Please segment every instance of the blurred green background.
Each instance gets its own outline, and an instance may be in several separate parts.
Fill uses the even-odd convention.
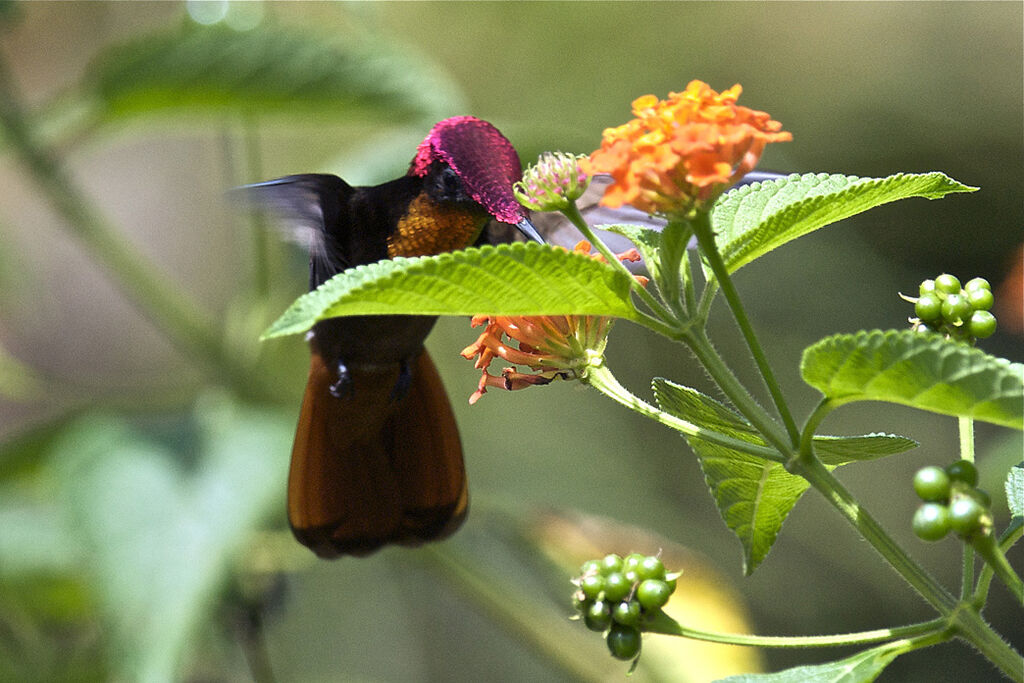
[[[442,319],[428,343],[453,398],[467,459],[474,508],[463,530],[435,550],[388,549],[366,560],[317,562],[284,534],[284,475],[308,357],[301,338],[257,344],[256,337],[306,284],[304,256],[253,225],[223,198],[232,185],[298,172],[335,172],[352,182],[378,182],[403,173],[416,145],[435,120],[470,113],[495,123],[529,162],[545,149],[591,152],[605,127],[625,122],[632,98],[682,89],[694,77],[720,90],[742,82],[741,104],[770,112],[795,139],[768,149],[761,168],[884,176],[895,172],[940,170],[982,191],[934,202],[911,200],[876,210],[794,243],[738,273],[737,283],[798,417],[818,401],[796,372],[802,348],[831,333],[904,326],[911,307],[896,296],[941,271],[1002,283],[1024,238],[1024,6],[1015,2],[809,3],[50,3],[0,4],[3,87],[21,97],[21,113],[4,97],[4,114],[56,157],[68,176],[48,185],[7,127],[0,150],[0,507],[0,680],[249,680],[247,653],[264,652],[279,681],[620,680],[628,666],[608,658],[600,638],[569,622],[566,558],[539,548],[568,547],[591,527],[554,525],[537,511],[578,512],[640,526],[692,551],[693,572],[741,602],[738,614],[759,634],[812,634],[893,626],[931,617],[929,610],[813,492],[797,505],[770,556],[751,578],[742,577],[740,547],[720,520],[694,458],[679,438],[574,384],[512,394],[494,391],[469,408],[478,373],[456,353],[476,337],[463,319]],[[955,420],[869,403],[839,410],[824,427],[834,434],[892,431],[918,439],[922,447],[901,457],[843,469],[841,477],[904,545],[950,587],[959,581],[959,553],[953,540],[926,546],[910,533],[912,471],[956,458]],[[608,361],[623,383],[642,395],[654,374],[711,392],[707,379],[685,352],[623,323],[613,332]],[[140,267],[155,271],[211,336],[168,333],[168,319],[140,305],[139,289],[113,275],[101,238],[73,226],[75,194]],[[996,680],[989,666],[964,646],[949,645],[899,658],[882,681]],[[978,425],[981,477],[1005,523],[1001,478],[1022,453],[1021,435]],[[729,317],[717,310],[712,337],[746,380],[755,378]],[[1024,630],[1006,592],[996,584],[988,617],[1020,649]],[[669,655],[659,660],[652,651],[636,672],[640,680],[704,680]],[[1021,333],[1003,328],[983,346],[992,353],[1024,361]],[[767,669],[825,660],[836,651],[763,654]],[[509,619],[508,605],[536,628]]]

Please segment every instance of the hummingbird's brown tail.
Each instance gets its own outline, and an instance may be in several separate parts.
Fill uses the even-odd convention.
[[[328,389],[337,376],[314,351],[293,449],[288,486],[288,517],[296,538],[322,558],[369,554],[387,544],[415,545],[447,536],[460,526],[468,507],[467,484],[460,441],[452,409],[435,366],[425,350],[411,361],[411,384],[402,398],[393,397],[399,374],[397,364],[378,367],[359,365],[350,368],[351,392],[338,399]]]

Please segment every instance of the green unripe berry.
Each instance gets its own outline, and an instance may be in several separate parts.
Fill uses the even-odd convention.
[[[991,291],[987,289],[976,289],[974,290],[966,291],[966,297],[972,307],[976,311],[987,311],[991,309],[994,304],[994,297]]]
[[[612,608],[612,618],[614,622],[629,626],[636,626],[639,624],[642,612],[640,603],[635,600],[621,601]]]
[[[596,600],[604,590],[606,582],[605,577],[599,574],[591,574],[583,576],[580,580],[580,588],[587,598],[592,600]]]
[[[662,580],[652,579],[648,579],[641,582],[637,588],[636,597],[644,609],[650,611],[655,610],[665,605],[668,601],[671,595],[671,591],[667,583]]]
[[[606,601],[602,600],[598,600],[588,606],[584,616],[584,622],[588,629],[593,631],[602,632],[608,628],[611,623],[611,605]]]
[[[970,496],[958,496],[951,503],[949,507],[949,516],[950,526],[954,532],[963,537],[968,536],[980,528],[985,509],[976,499]]]
[[[915,534],[924,541],[936,541],[945,537],[951,528],[950,513],[946,505],[935,503],[925,503],[918,508],[913,518],[912,527]]]
[[[957,324],[966,321],[974,310],[968,300],[960,294],[949,294],[941,305],[941,312],[943,320],[947,323],[952,324]]]
[[[602,565],[601,561],[592,559],[584,562],[580,569],[579,575],[583,576],[602,573]]]
[[[622,571],[623,561],[622,557],[614,553],[606,555],[600,562],[602,571],[603,574],[607,575],[614,572],[618,572]]]
[[[997,323],[995,316],[987,310],[975,310],[971,315],[967,322],[968,330],[971,336],[978,339],[983,339],[989,337],[996,331]]]
[[[641,580],[652,579],[663,580],[665,577],[665,569],[661,560],[655,556],[649,556],[644,558],[638,567],[637,572]]]
[[[930,502],[947,502],[950,492],[950,477],[944,469],[934,466],[928,466],[917,471],[913,480],[914,490],[923,501]]]
[[[942,313],[942,301],[936,296],[931,294],[921,296],[915,304],[915,313],[920,320],[927,322],[932,322],[941,319]]]
[[[972,488],[965,492],[976,500],[981,506],[987,510],[991,508],[992,503],[991,496],[984,490],[976,488]]]
[[[609,650],[614,657],[621,660],[630,660],[637,656],[641,648],[641,634],[639,630],[633,627],[617,624],[613,624],[607,636],[606,640]]]
[[[991,291],[991,285],[985,278],[975,277],[968,281],[963,288],[966,292],[979,291]]]
[[[605,582],[604,591],[606,599],[612,602],[616,602],[625,598],[630,592],[633,586],[633,582],[629,581],[622,572],[611,572],[605,578]]]
[[[961,482],[970,487],[977,486],[978,474],[976,467],[972,462],[965,460],[958,460],[945,466],[945,470],[949,477],[953,480]]]
[[[623,565],[623,570],[627,571],[631,569],[635,569],[643,560],[645,556],[639,553],[631,553],[624,558]]]
[[[919,296],[933,295],[936,291],[935,280],[931,279],[927,279],[922,281],[919,287]]]
[[[935,278],[935,290],[948,295],[953,294],[959,294],[961,290],[961,284],[958,278],[950,274],[945,273]]]

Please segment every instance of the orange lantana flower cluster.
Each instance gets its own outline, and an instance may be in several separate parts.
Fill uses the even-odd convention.
[[[614,179],[600,203],[615,208],[628,204],[652,214],[681,215],[710,202],[755,167],[767,143],[792,140],[792,135],[781,130],[782,125],[763,112],[735,105],[743,88],[738,84],[719,94],[702,81],[693,80],[682,93],[671,93],[666,101],[651,95],[642,96],[631,103],[636,119],[604,131],[601,148],[591,154],[586,164],[588,173],[609,173]]]
[[[496,316],[480,315],[472,318],[471,326],[486,325],[485,330],[474,343],[464,349],[461,354],[466,359],[477,357],[474,367],[483,371],[477,390],[470,396],[469,403],[473,404],[491,387],[516,390],[530,386],[547,384],[556,379],[577,379],[584,375],[586,366],[602,354],[613,319],[608,317],[563,315],[559,316]],[[491,362],[498,357],[512,364],[526,366],[534,370],[533,374],[519,371],[512,367],[504,368],[500,376],[491,375],[487,369]],[[616,256],[623,261],[638,261],[642,258],[635,248]],[[574,252],[590,255],[592,245],[584,240],[574,246]],[[645,286],[648,280],[642,276],[634,276]],[[592,258],[605,261],[601,254],[592,254]]]

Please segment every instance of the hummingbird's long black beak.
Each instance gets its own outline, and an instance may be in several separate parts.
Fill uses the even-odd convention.
[[[542,244],[545,244],[546,242],[537,231],[528,218],[523,220],[516,224],[516,228],[529,239]]]

